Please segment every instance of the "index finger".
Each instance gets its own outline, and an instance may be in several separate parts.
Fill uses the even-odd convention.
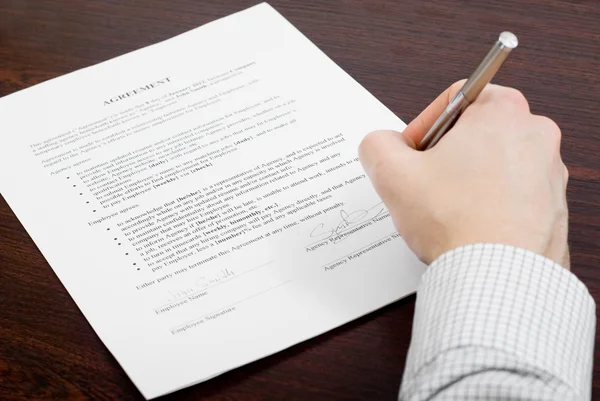
[[[441,115],[452,99],[462,87],[467,79],[463,79],[454,83],[443,92],[413,120],[409,123],[403,132],[404,135],[411,139],[414,143],[418,145],[440,115]]]

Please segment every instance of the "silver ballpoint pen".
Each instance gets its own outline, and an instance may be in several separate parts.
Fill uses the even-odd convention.
[[[518,38],[512,32],[502,32],[497,41],[477,68],[450,102],[444,111],[432,126],[417,147],[420,150],[427,150],[434,146],[454,124],[460,115],[478,96],[483,89],[492,79],[501,66],[504,61],[512,50],[518,46]]]

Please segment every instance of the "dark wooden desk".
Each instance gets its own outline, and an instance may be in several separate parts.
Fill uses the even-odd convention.
[[[564,135],[564,158],[571,174],[569,193],[573,270],[588,287],[598,303],[600,297],[600,85],[600,1],[514,0],[442,0],[422,2],[417,0],[336,0],[324,1],[275,0],[270,3],[342,67],[407,122],[449,84],[471,72],[501,30],[512,30],[519,35],[520,45],[497,76],[496,82],[520,88],[527,96],[534,112],[548,115],[560,124]],[[142,397],[95,334],[4,200],[0,197],[0,399],[61,399],[65,398],[138,399]],[[0,1],[0,96],[159,41],[254,4],[250,1],[142,0],[126,2],[115,0],[91,1],[79,0],[9,1]],[[338,329],[271,357],[171,395],[165,399],[258,400],[392,400],[396,398],[410,337],[414,296]],[[594,369],[594,398],[600,399],[600,363]],[[595,360],[600,362],[600,345],[597,335]]]

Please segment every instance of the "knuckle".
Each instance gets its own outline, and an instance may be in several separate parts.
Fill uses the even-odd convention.
[[[504,101],[505,101],[520,109],[529,111],[529,104],[526,98],[523,93],[519,90],[515,88],[509,87],[504,87],[501,95]]]
[[[546,137],[555,143],[556,145],[560,145],[561,140],[562,136],[562,133],[560,128],[556,122],[550,118],[546,116],[537,116],[537,122],[539,131]]]
[[[542,128],[545,132],[559,136],[561,135],[561,130],[557,123],[553,120],[550,118],[546,116],[540,116],[541,123],[542,125],[543,123]]]

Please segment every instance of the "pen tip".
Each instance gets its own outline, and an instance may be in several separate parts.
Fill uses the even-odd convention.
[[[510,49],[515,49],[518,45],[518,40],[516,36],[512,33],[507,31],[505,31],[501,33],[499,37],[499,41],[506,47]]]

